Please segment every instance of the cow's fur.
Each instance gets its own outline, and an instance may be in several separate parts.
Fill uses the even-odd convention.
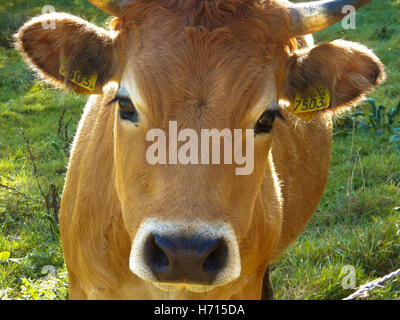
[[[36,18],[25,24],[16,36],[17,46],[31,66],[47,80],[57,85],[88,93],[77,86],[64,80],[58,73],[60,62],[64,55],[69,56],[71,69],[79,67],[86,73],[99,72],[99,80],[95,95],[90,97],[79,125],[72,150],[61,206],[60,221],[62,243],[70,281],[70,298],[133,298],[260,299],[263,275],[268,265],[288,247],[300,233],[318,206],[328,177],[332,130],[331,113],[336,109],[349,107],[384,80],[383,66],[373,53],[361,45],[344,41],[338,41],[298,50],[296,40],[289,35],[290,19],[283,1],[227,0],[136,0],[127,6],[123,16],[112,21],[109,32],[67,14],[53,14]],[[129,256],[132,242],[140,225],[146,218],[156,218],[164,222],[190,220],[193,228],[198,223],[229,222],[235,232],[241,255],[241,275],[237,280],[203,293],[195,293],[184,289],[174,292],[163,291],[132,273],[129,268]],[[145,133],[151,128],[166,128],[169,120],[177,120],[180,128],[246,128],[253,124],[273,99],[292,101],[296,92],[301,92],[321,81],[332,94],[331,112],[320,112],[312,122],[305,122],[281,108],[286,120],[277,119],[271,134],[255,137],[255,170],[251,176],[234,176],[232,166],[150,166],[145,159]],[[137,128],[121,123],[115,104],[108,106],[122,80],[132,84],[131,97],[139,112],[141,120]],[[56,29],[43,30],[40,22],[55,18]]]

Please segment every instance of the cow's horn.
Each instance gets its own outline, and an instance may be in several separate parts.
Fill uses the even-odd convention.
[[[89,2],[93,4],[93,5],[106,12],[117,17],[121,15],[123,6],[127,3],[131,1],[132,0],[89,0]]]
[[[304,3],[296,3],[289,7],[291,18],[291,36],[300,36],[316,32],[328,27],[336,23],[345,16],[348,12],[342,12],[342,8],[347,5],[350,5],[357,9],[372,1],[370,0],[326,0],[322,1],[316,1]]]

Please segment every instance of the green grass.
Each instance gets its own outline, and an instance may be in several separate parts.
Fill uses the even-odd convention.
[[[343,276],[342,270],[345,265],[353,265],[356,269],[356,284],[361,285],[400,268],[400,212],[397,208],[400,200],[400,166],[399,157],[388,142],[388,135],[363,135],[356,132],[354,136],[353,148],[351,152],[352,136],[335,138],[332,151],[332,162],[328,184],[318,210],[302,234],[279,261],[271,275],[278,299],[339,299],[351,294],[353,290],[344,290],[341,285]],[[400,279],[383,289],[375,292],[370,298],[381,299],[400,299]]]
[[[65,151],[63,135],[58,134],[59,121],[62,109],[66,108],[64,125],[69,121],[69,136],[73,135],[86,98],[72,94],[65,94],[41,84],[27,68],[17,53],[10,46],[10,36],[29,17],[40,13],[42,6],[49,3],[43,0],[19,1],[1,1],[0,7],[0,183],[10,188],[0,187],[0,299],[65,299],[67,295],[67,277],[58,233],[54,225],[53,211],[47,209],[37,183],[38,178],[43,193],[47,194],[52,184],[60,196],[62,191],[68,155]],[[351,122],[346,122],[339,121],[334,138],[329,181],[319,208],[304,232],[274,266],[272,279],[277,299],[340,299],[350,294],[355,290],[342,288],[343,270],[344,265],[354,266],[356,271],[356,287],[400,268],[400,161],[393,144],[389,142],[390,132],[372,132],[356,127],[353,136]],[[400,0],[376,0],[357,13],[357,30],[343,30],[339,24],[317,34],[316,41],[323,42],[340,38],[361,42],[374,50],[387,67],[388,81],[369,96],[387,107],[394,107],[400,101],[400,61],[398,54],[400,47]],[[67,11],[87,18],[101,26],[108,17],[85,1],[72,1],[54,0],[50,3],[59,11]],[[383,288],[374,290],[366,299],[400,299],[400,279],[390,280]],[[56,267],[55,278],[46,279],[42,271],[47,264]],[[37,170],[36,176],[24,136],[28,139]]]
[[[67,156],[63,150],[63,139],[57,134],[61,108],[68,108],[64,118],[71,121],[69,128],[71,136],[79,119],[84,101],[83,97],[70,94],[64,94],[43,85],[33,78],[32,73],[25,67],[15,50],[0,48],[0,61],[6,60],[7,64],[0,68],[0,80],[2,84],[0,91],[0,183],[14,189],[8,190],[0,187],[0,252],[11,252],[11,259],[0,261],[0,298],[35,298],[43,295],[27,294],[38,286],[38,282],[44,275],[40,272],[45,265],[52,265],[58,268],[60,274],[65,268],[58,234],[52,227],[52,215],[46,209],[36,181],[31,160],[23,134],[28,140],[38,172],[37,176],[43,192],[47,194],[51,184],[55,185],[58,194],[61,194],[65,176]],[[52,282],[48,284],[59,285],[58,295],[49,294],[43,297],[66,298],[66,290],[57,283]],[[25,289],[24,278],[32,279],[30,290]],[[61,279],[65,287],[67,283],[65,276]]]

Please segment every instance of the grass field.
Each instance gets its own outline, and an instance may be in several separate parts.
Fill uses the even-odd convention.
[[[29,17],[40,13],[44,5],[52,4],[58,11],[67,11],[84,17],[102,26],[110,18],[85,1],[41,0],[0,1],[0,299],[66,299],[68,282],[58,232],[56,212],[65,177],[69,143],[81,114],[86,97],[59,92],[38,82],[9,43],[10,36]],[[322,201],[317,212],[303,233],[273,268],[272,279],[277,299],[340,299],[355,291],[342,288],[343,267],[348,264],[356,269],[356,287],[400,268],[400,150],[398,138],[393,138],[400,125],[400,115],[390,124],[388,116],[380,116],[379,120],[369,118],[368,114],[354,118],[349,114],[336,123],[329,181]],[[318,33],[315,38],[319,43],[340,38],[360,42],[373,49],[387,67],[388,81],[369,96],[385,108],[384,115],[397,106],[400,100],[400,0],[375,1],[357,13],[357,30],[343,30],[339,24]],[[400,278],[386,282],[384,287],[374,291],[364,299],[400,299]],[[362,111],[371,110],[370,103],[364,103],[356,109]],[[48,266],[53,266],[49,276]]]

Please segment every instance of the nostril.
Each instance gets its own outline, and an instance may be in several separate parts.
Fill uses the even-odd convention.
[[[214,250],[210,252],[203,264],[203,270],[207,272],[214,273],[215,273],[222,269],[225,265],[227,260],[228,254],[228,248],[225,241],[221,239],[220,239],[218,244]]]
[[[146,244],[144,249],[145,255],[145,260],[148,266],[154,271],[160,272],[165,270],[168,268],[169,262],[168,258],[164,252],[157,243],[157,241],[154,235],[150,235],[146,242]]]

